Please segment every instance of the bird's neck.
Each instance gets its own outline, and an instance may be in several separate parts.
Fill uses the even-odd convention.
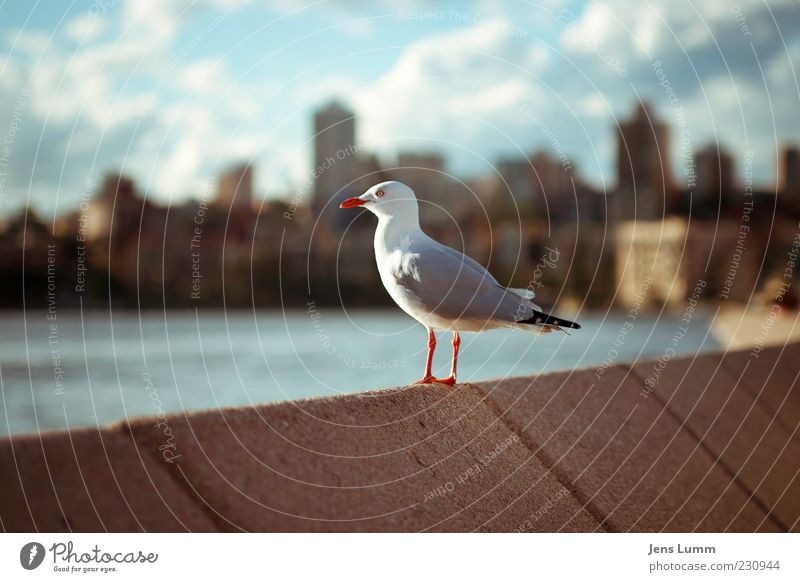
[[[376,248],[382,248],[386,250],[390,250],[402,246],[404,237],[409,237],[411,240],[421,232],[418,216],[414,215],[409,215],[401,217],[393,215],[385,215],[379,217],[375,238]]]

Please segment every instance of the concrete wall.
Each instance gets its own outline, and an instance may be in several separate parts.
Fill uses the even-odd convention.
[[[448,387],[416,386],[360,394],[172,416],[165,423],[145,418],[105,428],[18,437],[0,442],[0,524],[5,531],[729,531],[799,531],[800,510],[800,390],[796,387],[800,364],[800,344],[766,349],[756,358],[747,351],[624,365],[563,372]]]

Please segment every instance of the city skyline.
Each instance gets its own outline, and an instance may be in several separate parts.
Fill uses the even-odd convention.
[[[533,9],[523,3],[500,3],[490,10],[480,3],[452,3],[434,11],[412,2],[400,5],[387,0],[369,8],[335,1],[289,10],[280,4],[229,0],[148,2],[123,1],[80,7],[45,1],[35,9],[18,4],[0,8],[0,98],[5,116],[0,115],[0,132],[15,132],[6,175],[0,184],[0,214],[28,204],[46,214],[76,207],[87,182],[117,169],[133,177],[154,201],[179,203],[199,191],[205,179],[243,161],[259,168],[253,188],[257,195],[284,196],[303,183],[314,167],[309,141],[311,113],[336,96],[363,120],[359,144],[375,153],[384,165],[399,151],[441,151],[454,175],[485,174],[492,161],[544,148],[562,151],[588,182],[610,188],[615,160],[615,130],[641,96],[670,127],[689,131],[688,144],[695,152],[717,141],[739,158],[752,149],[752,173],[757,184],[767,187],[774,182],[777,149],[784,143],[797,141],[798,111],[790,98],[797,90],[791,55],[797,54],[800,19],[791,2],[743,2],[721,8],[654,2],[632,8],[578,1]],[[682,140],[674,139],[670,151],[672,176],[680,177]],[[769,101],[770,108],[747,106]],[[279,21],[282,35],[273,34]]]
[[[334,100],[314,111],[311,150],[319,168],[303,186],[304,198],[285,203],[266,203],[253,196],[258,168],[248,161],[237,162],[205,181],[202,197],[169,206],[149,197],[133,178],[114,171],[84,191],[80,209],[58,217],[52,224],[29,210],[0,223],[0,245],[6,274],[26,270],[26,285],[7,289],[0,302],[9,307],[44,297],[40,286],[57,276],[51,265],[61,265],[58,276],[68,291],[53,299],[65,305],[101,306],[110,283],[121,305],[217,306],[296,305],[310,292],[320,304],[384,305],[386,297],[372,292],[378,272],[364,269],[372,260],[373,222],[366,213],[343,213],[338,206],[344,198],[385,180],[400,180],[415,189],[420,205],[420,222],[427,234],[471,255],[508,285],[534,285],[542,304],[580,300],[595,308],[612,302],[621,307],[642,303],[640,288],[647,281],[648,297],[642,309],[678,308],[689,296],[742,302],[757,293],[761,302],[785,294],[788,302],[796,300],[790,284],[779,282],[779,259],[795,240],[800,207],[800,154],[792,147],[779,154],[781,193],[759,190],[746,178],[751,158],[742,159],[742,183],[736,179],[736,160],[715,144],[702,149],[688,161],[692,171],[685,174],[687,190],[678,179],[664,178],[660,170],[669,166],[671,144],[682,138],[644,103],[635,104],[614,135],[617,153],[613,189],[604,194],[583,180],[572,163],[557,150],[502,158],[483,180],[460,180],[449,175],[442,152],[398,152],[397,165],[381,165],[374,152],[355,143],[360,122],[355,113]]]
[[[640,208],[636,214],[622,210],[617,219],[657,219],[668,214],[679,193],[692,193],[701,201],[712,193],[731,195],[745,183],[738,158],[722,145],[710,142],[693,154],[686,166],[692,170],[679,176],[661,174],[661,169],[668,167],[673,128],[653,112],[648,102],[636,103],[626,118],[621,118],[615,135],[617,154],[612,175],[604,193],[599,185],[586,180],[568,158],[556,150],[540,148],[516,157],[508,156],[495,160],[489,174],[469,176],[464,179],[501,181],[520,211],[530,211],[525,199],[531,196],[554,197],[567,191],[572,180],[586,185],[597,195],[618,195],[620,201],[630,206],[635,194]],[[314,167],[303,184],[279,197],[263,196],[254,189],[254,176],[259,169],[245,158],[221,168],[219,174],[207,176],[201,192],[194,193],[184,201],[191,204],[213,198],[220,206],[233,208],[254,207],[272,201],[309,209],[317,216],[324,206],[337,207],[337,199],[386,179],[403,179],[404,175],[411,175],[411,181],[435,188],[462,177],[447,173],[448,160],[442,152],[428,150],[395,152],[394,162],[384,163],[374,152],[359,144],[357,139],[358,115],[337,99],[333,99],[312,113],[313,135],[308,147],[312,151]],[[793,142],[779,151],[775,166],[776,174],[770,187],[750,183],[753,191],[800,194],[800,150]],[[131,192],[136,178],[113,168],[102,175],[106,178],[119,176],[129,183]],[[420,171],[439,174],[449,180],[420,181]],[[104,187],[90,188],[100,180],[92,179],[85,195],[105,195]],[[416,192],[424,197],[442,198],[436,190]],[[155,204],[165,204],[142,190],[141,196]],[[76,208],[66,208],[59,216],[70,215]],[[209,188],[210,180],[218,185],[212,196]],[[663,197],[666,206],[653,203]]]

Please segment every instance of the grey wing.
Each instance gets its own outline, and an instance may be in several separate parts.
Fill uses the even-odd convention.
[[[489,281],[515,295],[530,302],[533,309],[538,310],[542,309],[532,301],[536,295],[531,288],[507,288],[503,286],[490,274],[488,270],[479,263],[470,257],[452,248],[436,243],[440,249],[459,261],[463,264],[464,268],[468,268],[484,275]]]
[[[502,287],[486,269],[473,260],[454,250],[434,242],[431,246],[426,246],[413,256],[413,276],[398,277],[397,282],[416,297],[421,307],[439,317],[450,320],[474,320],[478,321],[493,320],[511,323],[530,316],[534,312],[530,302]]]
[[[470,257],[450,247],[441,244],[437,244],[437,248],[455,259],[463,265],[463,267],[475,271],[485,277],[491,282],[499,286],[501,286],[485,267]]]

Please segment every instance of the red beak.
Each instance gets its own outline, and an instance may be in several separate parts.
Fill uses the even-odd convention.
[[[367,202],[357,197],[352,197],[345,200],[340,204],[340,208],[352,208],[364,205]]]

